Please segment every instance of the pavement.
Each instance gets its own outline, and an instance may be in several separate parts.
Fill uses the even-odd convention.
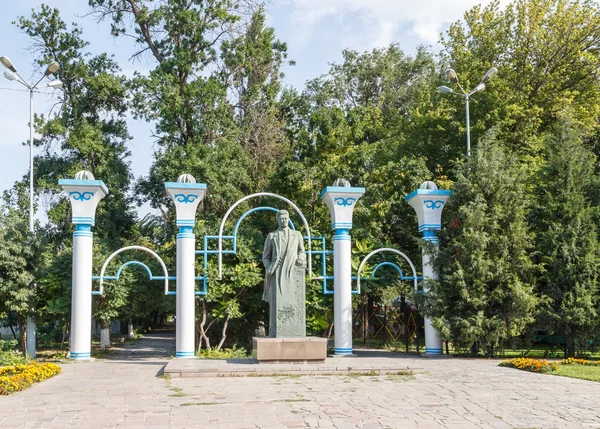
[[[369,373],[345,375],[304,375],[288,373],[276,376],[177,378],[164,375],[164,369],[174,351],[173,332],[153,331],[138,342],[121,346],[109,358],[87,363],[63,364],[63,373],[23,391],[0,399],[0,429],[23,428],[214,428],[218,429],[269,428],[422,428],[491,429],[514,428],[600,428],[600,383],[526,372],[497,366],[498,360],[466,359],[433,359],[396,356],[386,358],[394,364],[423,369],[421,373],[409,375],[373,375]],[[371,363],[374,367],[387,356],[379,354]]]

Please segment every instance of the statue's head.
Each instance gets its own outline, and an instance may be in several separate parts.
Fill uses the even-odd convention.
[[[279,210],[281,211],[277,212],[276,216],[278,223],[280,229],[285,229],[288,227],[289,217],[289,212],[286,210]]]

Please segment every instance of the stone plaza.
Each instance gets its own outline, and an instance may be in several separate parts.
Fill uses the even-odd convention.
[[[298,375],[291,372],[268,376],[179,378],[164,376],[164,369],[175,349],[174,333],[158,331],[147,335],[141,340],[113,351],[108,358],[92,362],[63,364],[63,373],[24,391],[0,399],[0,428],[196,428],[232,429],[253,428],[433,428],[480,429],[523,428],[600,428],[600,383],[497,367],[499,360],[451,358],[447,359],[423,358],[378,352],[371,361],[375,367],[384,359],[394,364],[422,369],[411,375],[401,374],[373,375],[368,371],[344,375]],[[358,359],[368,363],[370,358],[336,358],[336,362],[352,364]]]

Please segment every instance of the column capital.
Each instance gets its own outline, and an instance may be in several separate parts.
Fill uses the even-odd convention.
[[[198,205],[204,198],[206,193],[207,185],[203,183],[196,183],[193,176],[186,174],[179,177],[177,182],[164,182],[165,188],[175,204],[177,220],[177,226],[182,227],[193,227],[195,224],[195,213]],[[190,232],[186,229],[188,233]]]
[[[353,211],[357,201],[365,192],[365,188],[360,187],[340,186],[328,186],[321,192],[319,196],[329,208],[332,223],[331,228],[335,230],[348,230],[352,228],[352,221]]]
[[[85,171],[81,171],[76,174],[74,179],[59,179],[58,183],[67,194],[71,203],[72,211],[72,223],[78,226],[78,230],[87,228],[79,228],[81,226],[95,226],[95,214],[98,203],[102,199],[109,193],[108,189],[102,180],[94,180],[94,176],[89,172]]]
[[[447,200],[454,192],[450,190],[438,190],[437,185],[430,181],[422,183],[420,188],[405,197],[405,201],[409,203],[417,213],[418,221],[418,232],[441,230],[441,219],[443,208]]]

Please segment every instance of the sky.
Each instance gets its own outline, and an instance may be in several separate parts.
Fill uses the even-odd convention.
[[[461,19],[465,11],[478,3],[489,4],[491,0],[283,0],[270,0],[266,5],[269,25],[275,28],[276,37],[288,44],[288,58],[295,61],[297,65],[285,69],[284,84],[301,90],[306,81],[326,73],[331,62],[340,62],[343,48],[363,51],[396,43],[408,54],[415,53],[418,45],[428,45],[437,53],[441,48],[438,43],[441,33],[446,31],[451,23]],[[29,94],[23,87],[0,76],[0,192],[11,188],[15,182],[28,173],[29,149],[22,144],[29,138]],[[108,23],[99,23],[89,14],[88,0],[43,0],[45,4],[59,9],[65,23],[77,22],[83,30],[83,38],[90,42],[89,50],[94,54],[105,52],[114,55],[126,75],[132,75],[135,70],[144,71],[154,66],[149,58],[133,63],[128,60],[135,46],[125,38],[114,39],[110,34]],[[20,16],[30,16],[32,9],[38,9],[42,2],[38,0],[4,1],[0,1],[0,56],[8,56],[24,78],[36,81],[44,71],[33,68],[34,55],[27,50],[32,41],[12,23]],[[146,175],[151,165],[154,143],[152,136],[152,124],[129,118],[128,127],[133,138],[129,144],[132,171],[136,178]],[[40,93],[34,94],[34,111],[38,114],[50,112],[56,98],[51,89],[43,88],[44,82],[40,86]],[[43,221],[46,208],[41,206],[36,217]],[[148,206],[140,208],[140,215],[149,210]]]

